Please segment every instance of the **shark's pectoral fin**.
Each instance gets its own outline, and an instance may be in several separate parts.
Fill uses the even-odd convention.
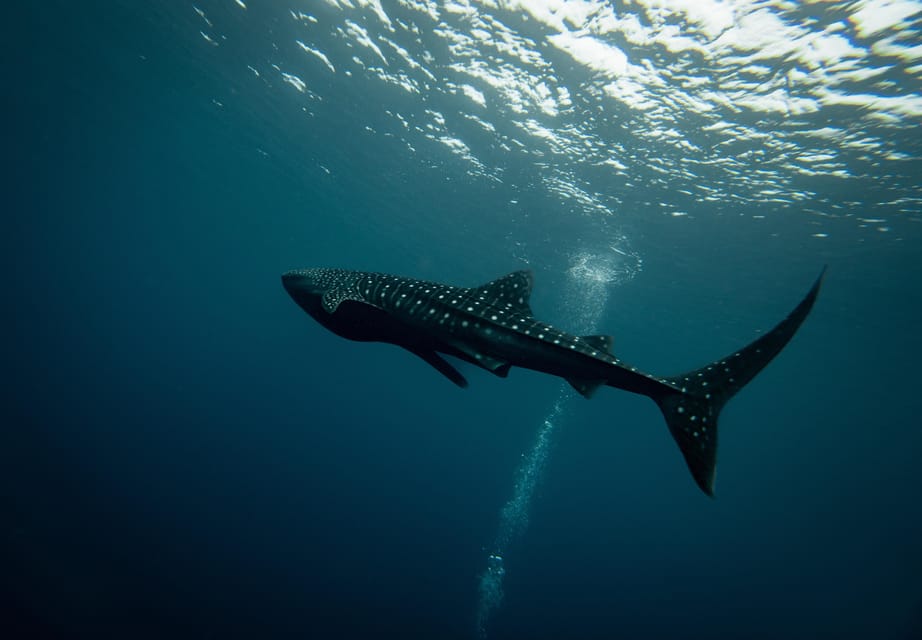
[[[594,380],[572,379],[567,379],[567,382],[582,395],[587,398],[591,398],[597,389],[601,386],[605,384],[606,380]]]
[[[324,293],[321,299],[322,306],[327,313],[333,314],[344,301],[352,301],[368,305],[377,308],[366,301],[360,294],[349,287],[334,287]]]
[[[416,350],[411,350],[411,352],[420,357],[429,364],[459,387],[464,388],[468,388],[468,382],[462,374],[453,366],[434,351]]]

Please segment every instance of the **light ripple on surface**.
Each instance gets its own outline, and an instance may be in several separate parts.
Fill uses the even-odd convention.
[[[412,98],[378,107],[399,122],[406,148],[418,149],[428,141],[467,164],[470,175],[500,180],[508,163],[530,162],[551,194],[595,212],[613,214],[615,204],[631,203],[630,215],[642,215],[649,202],[657,213],[681,217],[689,197],[714,203],[714,209],[742,210],[756,204],[759,219],[810,200],[812,209],[840,217],[884,219],[878,230],[891,229],[895,217],[907,214],[918,222],[921,193],[917,180],[905,180],[906,163],[918,163],[922,139],[906,133],[922,125],[921,46],[922,2],[905,0],[869,0],[816,5],[777,1],[645,0],[630,4],[569,0],[454,1],[441,3],[418,0],[329,0],[312,13],[279,12],[294,24],[296,45],[316,63],[280,72],[282,80],[304,93],[321,70],[350,83],[383,83]],[[839,180],[855,193],[887,194],[833,208],[830,195],[804,178]],[[217,47],[222,41],[217,13],[194,6],[206,41]],[[659,191],[638,197],[626,177],[652,172],[661,177],[646,181]],[[254,75],[264,65],[251,60]]]

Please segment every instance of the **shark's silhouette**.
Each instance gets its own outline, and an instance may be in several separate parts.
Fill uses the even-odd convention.
[[[659,406],[698,486],[708,495],[713,495],[716,460],[718,415],[725,404],[781,351],[803,322],[815,302],[823,277],[822,273],[796,308],[778,325],[745,348],[702,368],[672,377],[653,376],[621,361],[612,354],[610,335],[573,336],[535,319],[528,304],[533,280],[529,271],[518,271],[479,287],[464,288],[383,274],[336,269],[314,268],[289,271],[282,276],[283,285],[294,300],[323,326],[346,339],[392,343],[416,354],[461,388],[468,386],[465,377],[439,354],[455,356],[505,378],[512,366],[524,367],[562,377],[587,399],[603,384],[648,396]]]

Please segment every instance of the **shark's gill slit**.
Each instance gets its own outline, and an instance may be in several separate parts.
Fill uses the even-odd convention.
[[[488,552],[485,568],[478,581],[478,602],[475,621],[477,637],[486,639],[490,617],[501,606],[503,598],[503,581],[506,573],[505,556],[510,545],[524,534],[528,526],[531,503],[535,491],[543,475],[554,434],[564,415],[571,394],[569,385],[565,384],[559,389],[558,397],[539,429],[533,446],[516,471],[512,496],[500,510],[497,534]],[[583,334],[594,334],[608,299],[609,285],[628,279],[634,274],[634,269],[619,268],[619,261],[582,252],[574,257],[569,272],[569,281],[566,290],[566,307],[574,316],[566,320]]]

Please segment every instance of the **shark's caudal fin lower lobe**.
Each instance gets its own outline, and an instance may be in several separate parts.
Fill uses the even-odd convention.
[[[788,343],[809,313],[817,297],[825,272],[825,267],[808,293],[793,311],[773,329],[736,353],[704,367],[666,380],[680,389],[667,391],[652,397],[663,413],[671,433],[677,443],[698,486],[709,496],[713,495],[716,461],[718,416],[725,403],[759,373]]]

